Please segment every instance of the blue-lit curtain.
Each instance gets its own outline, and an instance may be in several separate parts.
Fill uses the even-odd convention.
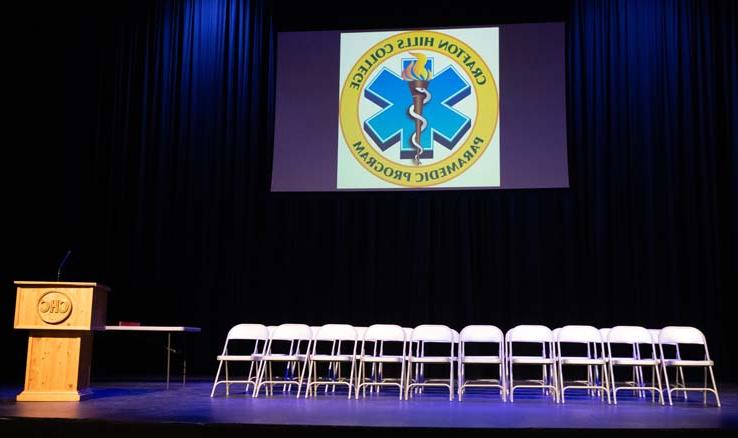
[[[41,202],[30,193],[23,195],[40,213],[16,215],[20,232],[11,237],[14,277],[47,279],[68,246],[74,251],[67,278],[97,280],[112,286],[107,319],[202,326],[190,367],[194,372],[209,373],[228,327],[238,322],[374,323],[445,323],[458,328],[470,323],[491,323],[506,328],[518,323],[664,326],[668,324],[692,324],[705,330],[722,379],[738,377],[738,351],[730,337],[735,310],[728,303],[738,288],[738,134],[736,2],[691,0],[667,1],[603,0],[573,1],[567,25],[567,70],[570,189],[552,190],[270,194],[275,44],[274,4],[257,0],[110,1],[117,8],[110,16],[85,21],[69,78],[75,89],[66,99],[67,113],[74,116],[66,132],[57,188]],[[95,372],[116,375],[134,370],[138,362],[115,356],[115,341],[97,342]],[[494,5],[477,5],[468,21],[495,20]],[[448,10],[438,4],[428,8],[441,22]],[[48,179],[38,182],[39,190],[49,190]]]
[[[134,6],[113,37],[114,54],[104,75],[112,99],[100,126],[95,161],[101,168],[98,181],[106,189],[103,214],[110,241],[111,266],[120,266],[109,274],[118,282],[141,276],[170,284],[156,293],[171,303],[172,313],[187,312],[193,300],[181,300],[183,291],[201,290],[193,304],[215,320],[219,309],[210,309],[209,302],[219,305],[224,292],[235,298],[235,307],[245,307],[248,300],[242,292],[258,253],[253,243],[260,233],[257,221],[263,217],[263,201],[269,186],[273,109],[275,36],[267,2],[256,0],[172,0]],[[218,277],[237,279],[224,291],[209,293],[207,287],[216,287],[209,275],[216,273]],[[121,313],[134,302],[121,302]]]
[[[573,213],[579,216],[580,226],[577,252],[586,258],[580,275],[613,316],[632,313],[654,324],[689,323],[706,328],[715,341],[711,347],[728,360],[720,368],[736,367],[735,348],[721,340],[731,332],[732,312],[725,312],[736,291],[738,267],[738,101],[736,1],[665,0],[661,1],[602,0],[574,2],[569,23],[568,53],[569,125]],[[652,319],[644,316],[653,311]]]

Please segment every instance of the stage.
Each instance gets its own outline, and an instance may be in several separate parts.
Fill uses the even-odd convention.
[[[307,400],[277,393],[272,397],[250,398],[234,387],[232,395],[226,399],[222,386],[214,399],[209,397],[212,382],[200,380],[167,390],[162,382],[114,382],[93,384],[94,397],[80,403],[15,403],[14,398],[19,388],[3,387],[0,391],[0,430],[4,436],[67,435],[128,436],[137,433],[175,433],[179,436],[229,435],[242,429],[254,433],[275,432],[293,435],[314,431],[326,434],[396,432],[450,433],[460,430],[474,434],[489,433],[491,429],[522,435],[564,433],[568,435],[598,433],[621,434],[628,430],[646,430],[656,434],[701,433],[721,434],[738,429],[738,387],[722,385],[720,389],[722,407],[717,409],[709,398],[707,407],[703,405],[701,394],[692,393],[688,402],[677,400],[672,407],[650,403],[650,399],[639,399],[622,392],[617,406],[606,404],[577,392],[567,394],[566,404],[555,404],[536,390],[516,392],[515,403],[503,403],[497,395],[470,393],[462,402],[450,401],[440,392],[416,396],[412,401],[400,401],[392,390],[383,390],[382,395],[348,400],[343,392]]]

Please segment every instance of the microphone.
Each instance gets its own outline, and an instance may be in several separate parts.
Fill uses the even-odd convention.
[[[57,273],[57,281],[61,280],[60,279],[61,272],[62,268],[65,264],[71,254],[71,249],[67,251],[67,252],[63,259],[59,265]]]

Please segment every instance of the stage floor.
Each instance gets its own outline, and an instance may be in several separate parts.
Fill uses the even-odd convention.
[[[167,391],[162,383],[141,382],[103,383],[93,385],[94,397],[79,403],[14,402],[14,397],[20,388],[0,388],[0,420],[0,429],[13,422],[28,427],[41,424],[40,419],[55,419],[70,424],[71,420],[136,424],[165,423],[208,425],[269,425],[289,428],[318,426],[362,428],[403,428],[426,429],[430,428],[511,429],[650,429],[654,430],[699,429],[724,432],[738,427],[738,386],[720,386],[722,407],[715,407],[712,397],[704,407],[700,393],[691,393],[689,402],[679,400],[671,407],[651,403],[650,399],[639,399],[622,392],[618,405],[610,405],[576,392],[567,393],[566,405],[555,404],[535,390],[517,393],[515,403],[503,403],[496,394],[468,394],[463,402],[451,401],[441,392],[417,396],[411,401],[399,401],[395,391],[383,390],[381,395],[348,400],[345,393],[321,395],[316,399],[295,399],[294,393],[254,399],[242,393],[225,397],[222,385],[215,398],[210,398],[211,383],[207,381],[193,381],[184,386],[176,383]]]

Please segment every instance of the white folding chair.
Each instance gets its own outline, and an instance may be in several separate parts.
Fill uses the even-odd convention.
[[[558,368],[558,377],[561,402],[565,404],[565,390],[570,389],[579,389],[596,390],[602,395],[606,394],[608,405],[610,401],[609,381],[607,377],[607,361],[605,357],[604,343],[598,329],[591,326],[570,325],[555,330],[555,351]],[[572,381],[573,385],[566,385],[563,370],[565,366],[585,366],[587,370],[587,379],[582,381]],[[585,355],[573,356],[564,356],[562,350],[562,344],[583,344],[587,347]],[[602,375],[601,383],[599,380]]]
[[[632,380],[623,382],[625,385],[632,386],[643,386],[642,369],[641,367],[633,367],[632,372]],[[600,328],[599,331],[602,339],[606,344],[611,328]],[[632,357],[637,358],[638,351],[635,346],[632,346]],[[637,393],[641,398],[645,398],[645,392],[640,389]],[[655,339],[654,344],[658,343]]]
[[[675,381],[674,388],[682,388],[686,387],[686,383],[684,379],[684,374],[682,366],[676,366]],[[655,345],[659,345],[660,344],[659,340],[661,329],[648,329],[649,332]],[[670,345],[674,347],[675,351],[675,358],[681,360],[681,354],[679,344],[667,343],[663,345]],[[658,358],[660,366],[662,365],[663,355],[661,352]],[[687,391],[683,391],[683,396],[686,401],[688,398]],[[667,389],[666,384],[664,389]]]
[[[612,390],[613,402],[617,405],[617,391],[622,389],[637,390],[650,390],[653,399],[656,391],[659,395],[659,401],[663,406],[664,400],[662,392],[661,379],[655,345],[650,334],[645,328],[636,326],[616,326],[609,331],[607,342],[607,357]],[[627,366],[637,370],[636,380],[632,386],[627,385],[618,387],[615,379],[614,370],[615,366]],[[613,356],[612,349],[612,344],[625,344],[630,345],[633,352],[633,356]],[[647,386],[645,381],[639,381],[638,372],[642,376],[641,368],[649,366],[652,370],[651,386]],[[651,351],[651,358],[644,358],[641,352],[641,345],[650,345]]]
[[[293,384],[298,386],[297,397],[300,396],[306,366],[300,366],[306,364],[309,354],[312,338],[312,331],[309,326],[302,324],[282,324],[273,329],[269,336],[265,352],[254,357],[259,362],[259,369],[257,382],[252,396],[257,398],[262,386],[268,385],[267,392],[273,395],[273,384],[281,384],[290,391]],[[285,374],[282,380],[275,380],[272,373],[272,362],[285,363]],[[288,353],[280,353],[274,352],[275,341],[280,342],[290,342]],[[265,379],[268,371],[268,377]]]
[[[504,369],[505,347],[504,335],[500,329],[492,325],[471,325],[463,328],[459,336],[458,359],[458,369],[457,374],[458,382],[457,389],[460,402],[467,387],[482,387],[499,388],[501,397],[503,401],[507,401],[505,382],[505,373]],[[466,379],[465,368],[466,364],[476,364],[497,365],[499,370],[499,379]],[[465,346],[467,343],[488,344],[497,344],[497,355],[467,355]]]
[[[721,406],[713,371],[714,361],[710,359],[707,343],[705,337],[701,331],[693,327],[673,326],[669,326],[661,329],[658,341],[669,404],[672,405],[672,397],[671,393],[674,391],[682,391],[686,394],[687,391],[703,391],[703,403],[707,404],[707,392],[713,392],[718,407]],[[677,373],[676,378],[678,383],[679,376],[678,372],[684,367],[703,367],[704,383],[702,387],[687,387],[682,373],[682,386],[671,387],[669,383],[667,367],[677,367]],[[693,360],[688,360],[682,359],[678,349],[680,344],[691,344],[704,346],[704,354],[703,359]],[[664,354],[663,345],[676,345],[677,358],[667,358]],[[709,370],[712,386],[708,387],[707,376]]]
[[[406,375],[405,394],[405,400],[409,399],[410,394],[410,390],[416,387],[439,386],[448,388],[449,392],[449,399],[453,401],[453,370],[456,359],[454,355],[454,333],[450,328],[444,325],[420,325],[412,331],[411,343],[417,342],[423,346],[419,355],[411,349],[408,359],[408,366]],[[410,378],[414,364],[419,368],[426,364],[445,364],[449,366],[449,381],[437,379],[425,379],[423,372],[419,376],[423,376],[420,380],[416,379],[414,381]],[[449,355],[425,355],[425,343],[441,343],[449,345]]]
[[[404,329],[398,325],[376,324],[367,328],[361,343],[359,365],[355,395],[358,400],[360,390],[363,390],[363,396],[366,397],[366,387],[396,386],[399,388],[399,399],[403,398],[403,387],[406,369],[407,346]],[[398,379],[390,379],[383,376],[383,364],[400,364],[400,375]],[[384,354],[385,344],[401,343],[401,354],[397,355]],[[369,380],[366,376],[366,364],[372,364],[373,372]],[[369,347],[373,348],[371,353],[366,353]]]
[[[357,348],[357,332],[351,325],[339,324],[328,324],[319,328],[313,338],[312,348],[309,357],[308,377],[305,398],[312,394],[315,398],[319,385],[326,385],[326,390],[329,385],[333,385],[333,392],[336,385],[346,385],[348,389],[348,398],[351,398],[352,390],[354,386],[354,377]],[[322,381],[318,379],[318,371],[317,367],[319,363],[328,363],[328,379]],[[331,342],[330,354],[323,354],[319,352],[317,344]],[[348,379],[341,377],[341,363],[349,364],[350,370]],[[348,346],[350,353],[342,353],[342,346],[344,349]]]
[[[553,333],[549,328],[541,325],[518,325],[507,332],[505,337],[506,343],[507,380],[509,384],[510,402],[514,401],[514,389],[519,388],[542,388],[545,393],[549,391],[553,396],[554,401],[558,403],[559,397],[554,356]],[[514,375],[513,371],[514,365],[536,365],[542,368],[542,380],[528,380],[526,385],[514,385]],[[520,342],[525,343],[536,343],[541,345],[541,356],[519,356],[514,354],[513,345]]]
[[[230,385],[236,383],[244,383],[247,392],[250,385],[256,385],[255,360],[253,356],[262,353],[266,345],[268,337],[268,330],[264,325],[258,324],[238,324],[229,330],[223,349],[222,354],[216,357],[219,363],[210,397],[213,397],[217,386],[223,382],[226,386],[226,396],[230,396]],[[249,371],[246,380],[230,380],[228,362],[249,362]],[[254,345],[251,354],[229,354],[229,344],[233,341],[254,341]],[[225,368],[225,380],[219,380],[219,379],[222,368]]]

